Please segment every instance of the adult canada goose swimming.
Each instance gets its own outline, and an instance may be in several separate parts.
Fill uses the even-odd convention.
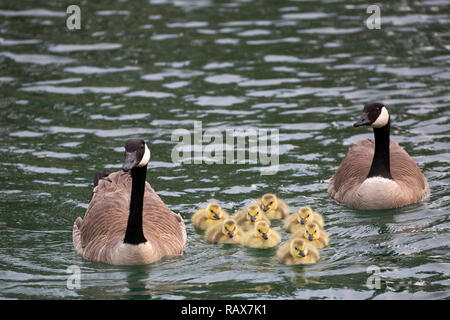
[[[102,175],[97,180],[98,185],[94,189],[93,194],[84,218],[78,217],[73,226],[73,243],[77,252],[86,259],[111,264],[124,265],[147,264],[166,256],[172,256],[182,254],[187,239],[184,221],[181,216],[171,211],[163,202],[146,181],[147,165],[150,159],[150,150],[142,139],[128,139],[125,144],[125,160],[121,171],[112,173],[106,176]]]
[[[384,209],[400,207],[422,200],[429,192],[428,182],[417,165],[404,149],[399,146],[397,142],[389,138],[390,132],[390,116],[386,107],[380,103],[370,103],[365,105],[362,116],[353,126],[357,127],[365,125],[369,125],[373,128],[375,140],[362,140],[355,143],[349,150],[336,172],[329,181],[328,192],[331,197],[341,203],[357,209]]]

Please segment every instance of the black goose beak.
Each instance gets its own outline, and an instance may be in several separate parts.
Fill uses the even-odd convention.
[[[219,220],[220,220],[220,216],[216,213],[215,215],[214,213],[214,219]]]
[[[251,216],[250,218],[251,222],[255,222],[256,219],[255,216]]]
[[[265,211],[265,212],[270,208],[268,206],[264,205],[263,207],[263,211]]]
[[[306,222],[306,219],[302,218],[301,219],[300,223],[303,224],[307,223]]]
[[[308,236],[308,240],[311,241],[315,240],[314,239],[314,235],[310,234]]]
[[[301,257],[305,257],[305,252],[302,250],[299,252]]]
[[[262,236],[265,241],[266,239],[267,241],[268,237],[267,233],[262,233]]]
[[[369,125],[371,123],[369,119],[368,120],[368,115],[367,113],[363,113],[359,120],[355,123],[352,125],[355,127],[359,127],[365,125]]]
[[[135,166],[136,162],[136,152],[126,152],[125,155],[125,159],[122,167],[123,171],[127,172],[130,170]]]
[[[231,231],[229,231],[228,234],[229,238],[233,238],[234,237],[234,233]]]

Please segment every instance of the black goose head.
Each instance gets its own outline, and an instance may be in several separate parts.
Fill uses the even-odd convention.
[[[380,128],[388,124],[390,116],[384,104],[376,102],[365,104],[362,115],[357,122],[352,125],[355,127],[366,125],[370,125],[374,128]]]
[[[125,145],[125,159],[123,164],[122,169],[126,172],[130,170],[134,167],[142,167],[147,165],[150,159],[150,151],[146,144],[144,140],[136,138],[126,140]]]

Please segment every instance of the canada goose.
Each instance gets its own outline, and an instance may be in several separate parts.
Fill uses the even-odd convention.
[[[271,248],[278,245],[281,241],[281,235],[276,231],[271,229],[269,223],[265,221],[258,221],[255,226],[254,229],[245,234],[242,243],[244,246],[252,248]]]
[[[322,228],[323,226],[323,220],[322,216],[318,213],[314,211],[309,207],[301,207],[297,212],[288,216],[285,220],[285,227],[286,231],[290,232],[294,232],[307,223],[314,222]]]
[[[315,223],[310,223],[299,229],[292,235],[291,239],[298,238],[296,237],[302,238],[306,240],[317,248],[323,248],[329,246],[329,238],[326,232],[322,229]]]
[[[365,125],[369,125],[373,128],[375,140],[360,140],[351,147],[336,172],[329,181],[328,194],[337,201],[356,209],[384,209],[400,207],[420,201],[428,194],[429,190],[428,182],[417,165],[404,149],[399,146],[397,142],[389,138],[390,132],[390,116],[386,106],[380,103],[370,103],[365,105],[362,116],[353,126],[357,127]]]
[[[240,227],[243,231],[247,231],[252,230],[257,222],[264,220],[270,224],[269,220],[264,214],[258,205],[254,204],[250,204],[245,210],[239,210],[232,216],[236,221]]]
[[[228,218],[219,223],[213,225],[208,228],[205,233],[205,236],[207,240],[213,243],[230,244],[236,244],[241,245],[241,235],[242,237],[241,231],[238,226],[234,219]]]
[[[219,204],[215,202],[210,202],[206,208],[202,208],[198,210],[193,214],[192,218],[192,222],[194,226],[202,230],[205,230],[212,225],[216,223],[220,222],[229,217],[229,214],[224,210],[223,210]]]
[[[169,209],[146,181],[147,165],[150,159],[150,150],[142,139],[130,139],[125,142],[125,160],[122,167],[123,171],[114,172],[101,179],[97,179],[98,184],[94,189],[93,195],[83,220],[79,216],[75,221],[73,227],[73,243],[76,250],[80,255],[89,260],[111,264],[124,265],[147,264],[166,256],[180,255],[185,247],[187,235],[182,217]]]
[[[318,262],[320,259],[320,255],[318,249],[303,239],[299,238],[295,238],[288,241],[280,247],[277,251],[277,257],[281,263],[289,265],[302,264],[312,264]]]
[[[273,220],[285,218],[289,213],[289,206],[281,199],[277,197],[273,194],[264,194],[261,199],[257,202],[269,220]]]

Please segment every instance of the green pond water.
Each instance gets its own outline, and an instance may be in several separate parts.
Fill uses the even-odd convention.
[[[450,295],[450,189],[450,81],[449,2],[444,0],[381,2],[381,29],[369,30],[366,25],[368,4],[363,1],[289,1],[225,0],[176,1],[162,0],[138,1],[81,1],[81,30],[68,31],[66,25],[68,1],[0,1],[0,299],[448,299]],[[147,179],[168,207],[184,216],[189,240],[184,255],[143,266],[112,266],[83,260],[73,249],[71,227],[77,216],[84,216],[92,191],[92,179],[96,170],[122,168],[124,140],[138,136],[148,141],[152,154]],[[360,115],[365,102],[383,101],[391,112],[393,138],[413,157],[429,181],[431,194],[425,201],[399,209],[363,212],[342,206],[327,196],[327,183],[352,143],[373,136],[369,128],[352,128],[352,124]],[[214,200],[233,213],[268,191],[283,198],[294,210],[307,204],[323,214],[331,246],[321,250],[321,262],[307,266],[284,266],[276,260],[276,249],[260,250],[208,243],[189,220],[196,209]],[[279,168],[275,175],[260,175],[264,164],[176,164],[170,158],[176,143],[171,136],[178,128],[194,133],[194,121],[201,121],[203,130],[216,129],[225,135],[226,129],[279,129]],[[79,266],[81,274],[80,289],[67,288],[68,266]],[[381,280],[379,289],[366,287],[374,265]],[[289,238],[280,220],[272,224],[285,241]]]

